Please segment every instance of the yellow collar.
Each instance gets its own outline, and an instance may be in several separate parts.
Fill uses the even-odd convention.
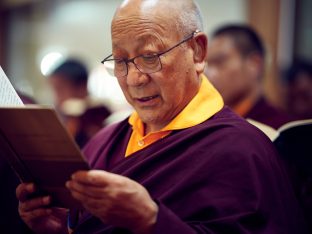
[[[202,80],[201,85],[199,91],[187,106],[166,126],[159,131],[175,130],[188,128],[200,124],[208,119],[220,110],[221,110],[224,104],[221,96],[204,75],[201,76]],[[143,137],[144,129],[144,125],[136,111],[129,117],[129,124],[133,126],[134,131],[139,132]]]
[[[136,111],[129,117],[129,124],[132,125],[133,130],[132,134],[128,143],[126,154],[127,156],[151,144],[160,139],[165,137],[170,134],[172,130],[178,130],[187,128],[192,127],[201,123],[205,121],[221,110],[224,105],[223,100],[221,96],[204,75],[201,76],[202,82],[199,91],[187,106],[172,120],[169,124],[159,131],[150,133],[144,136],[144,125]]]

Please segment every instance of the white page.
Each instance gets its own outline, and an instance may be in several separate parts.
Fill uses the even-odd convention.
[[[0,65],[0,106],[23,106],[23,102],[22,101],[16,92]]]

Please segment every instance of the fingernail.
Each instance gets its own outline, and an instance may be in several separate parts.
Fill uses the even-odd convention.
[[[34,190],[34,184],[30,183],[32,184],[27,184],[26,189],[31,192],[35,191]]]
[[[68,180],[65,185],[67,188],[70,188],[71,184],[70,180],[69,182]]]

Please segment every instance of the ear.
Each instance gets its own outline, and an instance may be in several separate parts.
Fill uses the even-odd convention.
[[[263,74],[264,70],[264,60],[260,55],[256,53],[251,53],[253,54],[248,55],[247,61],[248,63],[248,67],[247,65],[248,71],[251,75],[251,77],[254,77],[255,81],[259,81],[259,80]]]
[[[199,33],[195,35],[194,40],[193,39],[194,43],[192,45],[194,53],[193,57],[196,70],[198,74],[202,73],[204,70],[206,62],[207,52],[207,47],[208,39],[205,33],[201,32],[199,32]]]

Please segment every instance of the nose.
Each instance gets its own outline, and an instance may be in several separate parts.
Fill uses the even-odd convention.
[[[142,86],[148,83],[149,82],[149,78],[148,74],[145,74],[138,70],[134,63],[128,63],[128,73],[126,78],[127,80],[127,84],[130,86]]]

